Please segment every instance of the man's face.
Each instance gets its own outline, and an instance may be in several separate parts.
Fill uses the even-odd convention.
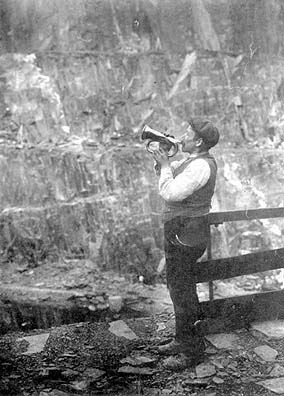
[[[190,125],[189,125],[186,130],[186,131],[182,137],[181,136],[182,151],[185,152],[192,153],[196,151],[197,149],[197,144],[200,139],[198,135],[196,134]]]

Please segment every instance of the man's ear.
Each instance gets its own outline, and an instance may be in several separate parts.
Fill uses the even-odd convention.
[[[203,139],[201,138],[199,138],[196,143],[196,146],[199,147],[203,144]]]

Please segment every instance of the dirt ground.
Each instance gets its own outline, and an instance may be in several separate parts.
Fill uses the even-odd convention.
[[[99,322],[89,321],[49,328],[10,332],[0,337],[0,396],[50,396],[83,395],[143,395],[147,396],[162,395],[184,395],[217,396],[238,395],[249,396],[260,395],[271,396],[276,394],[258,384],[261,380],[274,379],[284,375],[284,339],[268,339],[247,329],[233,331],[239,340],[238,348],[216,348],[208,339],[205,360],[205,373],[198,374],[194,367],[175,372],[164,367],[165,358],[158,353],[157,345],[165,343],[174,336],[174,319],[171,307],[163,291],[155,290],[154,286],[145,285],[109,272],[103,274],[88,261],[79,264],[76,260],[63,260],[62,262],[44,265],[32,269],[16,263],[6,267],[2,266],[0,272],[2,287],[11,287],[17,285],[28,288],[61,290],[112,295],[119,295],[133,299],[138,304],[143,302],[154,308],[147,311],[147,317],[127,318],[119,313],[112,316],[107,315]],[[43,334],[49,336],[41,352],[27,354],[28,343],[24,337],[37,336]],[[255,353],[255,347],[266,344],[278,352],[277,358],[270,361],[261,360]],[[135,339],[115,335],[110,330],[112,323],[117,324],[122,322],[127,325],[136,335]],[[153,298],[157,304],[153,307]]]
[[[207,340],[205,363],[214,371],[199,375],[194,367],[175,372],[164,368],[164,357],[160,356],[156,348],[158,344],[165,343],[173,336],[174,324],[172,314],[159,314],[152,317],[124,320],[137,337],[131,340],[114,334],[109,330],[111,323],[80,323],[26,333],[10,333],[0,339],[1,372],[0,387],[0,394],[4,396],[40,396],[93,395],[202,395],[213,396],[242,395],[249,396],[260,395],[271,396],[275,394],[257,384],[260,380],[271,378],[270,371],[284,362],[284,340],[271,340],[267,343],[278,351],[277,360],[266,362],[258,358],[254,352],[254,348],[266,341],[247,330],[242,329],[236,332],[239,339],[238,349],[218,349]],[[27,343],[22,337],[43,334],[48,334],[48,339],[42,352],[26,355]]]

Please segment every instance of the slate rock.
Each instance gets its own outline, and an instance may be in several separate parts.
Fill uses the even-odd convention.
[[[267,345],[262,345],[255,348],[254,349],[255,354],[265,361],[271,361],[275,360],[275,359],[278,354],[278,352],[272,348]]]
[[[213,355],[218,353],[218,351],[216,350],[217,349],[211,346],[209,346],[205,349],[205,353],[208,354]]]
[[[284,367],[278,364],[276,364],[269,373],[269,376],[276,377],[280,377],[284,376]]]
[[[284,377],[279,377],[281,378],[276,378],[257,382],[257,384],[262,386],[267,389],[275,393],[279,394],[283,394],[284,392]]]
[[[212,334],[208,335],[205,337],[212,345],[218,349],[238,349],[242,348],[238,345],[239,338],[236,334],[230,333],[220,333],[216,334]]]
[[[125,322],[121,320],[117,320],[110,323],[109,327],[109,331],[114,334],[118,337],[123,337],[129,340],[137,339],[138,337],[129,327]]]
[[[202,363],[198,365],[197,365],[195,369],[197,378],[201,378],[208,377],[212,376],[216,374],[215,366],[209,363]]]
[[[31,355],[33,354],[42,352],[48,340],[50,333],[43,333],[45,334],[41,334],[19,338],[18,337],[17,342],[26,341],[28,342],[28,348],[26,352],[22,353],[22,355]]]
[[[87,368],[83,373],[83,375],[88,377],[90,380],[94,381],[100,378],[104,375],[105,375],[105,371],[95,368]]]
[[[118,373],[140,375],[152,375],[155,371],[155,370],[143,367],[136,367],[128,366],[124,366],[120,368],[119,367]]]
[[[82,381],[76,381],[74,382],[70,385],[73,390],[80,391],[87,390],[88,386],[89,386],[89,382],[84,380]]]
[[[127,357],[120,360],[120,363],[135,366],[140,366],[154,364],[152,363],[156,362],[156,359],[152,358],[149,358],[145,356],[135,356],[133,357]]]
[[[63,378],[68,379],[72,379],[78,376],[79,375],[78,371],[76,371],[71,369],[67,369],[65,370],[61,373],[61,374]]]
[[[216,376],[214,377],[213,378],[213,382],[218,385],[219,384],[223,384],[224,382],[225,381],[221,378]]]

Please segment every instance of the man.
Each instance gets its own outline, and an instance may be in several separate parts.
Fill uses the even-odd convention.
[[[219,131],[210,121],[199,119],[191,119],[185,134],[181,138],[182,151],[189,154],[188,158],[170,163],[167,153],[160,145],[159,150],[153,151],[156,172],[159,176],[159,192],[165,202],[164,219],[164,240],[166,263],[166,279],[175,314],[175,338],[171,343],[159,347],[160,353],[175,355],[177,363],[173,358],[172,362],[173,368],[186,358],[186,365],[191,366],[202,361],[204,349],[204,337],[199,328],[200,318],[199,305],[194,274],[194,267],[198,259],[202,256],[206,249],[208,234],[207,215],[210,209],[215,186],[217,167],[214,157],[208,151],[219,142]]]

